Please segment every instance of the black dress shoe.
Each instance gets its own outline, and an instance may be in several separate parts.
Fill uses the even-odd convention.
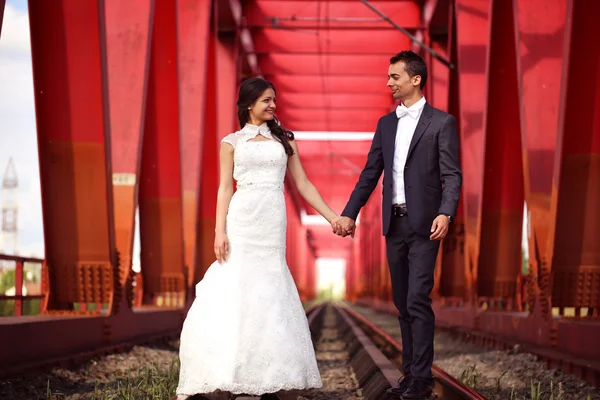
[[[407,390],[410,385],[412,381],[412,378],[410,374],[407,374],[398,380],[399,385],[396,387],[391,388],[386,391],[389,394],[400,396]]]
[[[280,400],[279,396],[273,393],[267,393],[269,394],[265,394],[261,395],[260,400]]]
[[[401,398],[404,400],[425,400],[431,398],[433,393],[431,386],[428,382],[420,379],[412,379],[411,383],[407,390],[402,394]]]

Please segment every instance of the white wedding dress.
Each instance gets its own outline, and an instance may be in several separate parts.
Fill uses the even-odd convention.
[[[204,277],[196,286],[196,297],[188,313],[181,332],[179,353],[181,365],[177,391],[178,399],[184,399],[193,394],[213,392],[218,389],[236,394],[259,395],[283,390],[321,388],[322,384],[307,320],[298,292],[286,262],[286,211],[283,187],[288,157],[281,143],[275,141],[267,125],[256,126],[248,124],[241,130],[222,139],[234,147],[234,178],[237,182],[237,189],[230,202],[226,223],[226,228],[229,241],[229,254],[226,262],[219,264],[216,260],[208,269]],[[260,134],[269,140],[252,140]]]

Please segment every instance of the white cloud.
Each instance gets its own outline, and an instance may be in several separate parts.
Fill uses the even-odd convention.
[[[3,177],[9,158],[13,158],[19,182],[19,196],[18,241],[19,255],[44,257],[44,245],[36,130],[28,14],[25,7],[18,11],[9,1],[5,8],[0,45],[0,122],[0,179]]]

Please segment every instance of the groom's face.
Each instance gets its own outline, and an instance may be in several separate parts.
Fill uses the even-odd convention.
[[[391,90],[394,99],[403,101],[403,99],[408,98],[412,95],[418,86],[418,83],[415,82],[416,77],[411,78],[405,68],[404,62],[400,61],[390,65],[388,71],[388,80],[387,85]]]

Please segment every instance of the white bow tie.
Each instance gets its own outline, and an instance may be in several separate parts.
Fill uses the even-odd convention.
[[[418,118],[419,110],[415,108],[410,109],[405,106],[401,104],[396,109],[396,114],[398,118],[400,118],[408,114],[411,118],[416,119]]]

